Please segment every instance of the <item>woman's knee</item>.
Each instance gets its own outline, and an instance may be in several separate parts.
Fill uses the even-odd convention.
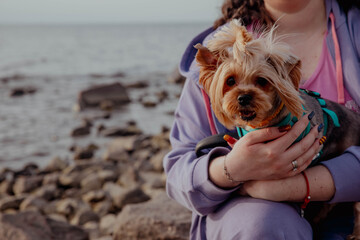
[[[280,203],[245,197],[239,197],[230,200],[215,212],[208,215],[207,220],[206,228],[208,239],[295,239],[312,239],[312,232],[310,224],[304,219],[300,217],[298,212],[293,206],[284,203]]]

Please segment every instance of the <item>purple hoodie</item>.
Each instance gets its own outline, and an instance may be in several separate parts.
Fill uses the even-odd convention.
[[[184,54],[180,64],[180,71],[187,79],[175,113],[175,120],[171,132],[170,139],[173,149],[164,159],[164,166],[167,177],[167,191],[169,196],[193,212],[192,225],[190,235],[192,239],[206,239],[205,232],[206,216],[224,203],[237,188],[228,190],[220,189],[209,180],[208,171],[209,160],[228,153],[230,149],[222,147],[216,147],[198,159],[195,154],[195,146],[201,140],[211,135],[210,127],[206,116],[206,112],[198,81],[199,77],[199,70],[194,59],[196,53],[195,44],[206,42],[206,38],[213,34],[212,27],[200,34],[191,41]],[[344,85],[356,103],[360,106],[360,9],[351,9],[346,16],[340,9],[335,0],[326,0],[327,17],[332,10],[335,17],[336,31],[340,46],[343,65]],[[344,154],[336,158],[327,161],[322,164],[330,170],[335,183],[336,191],[331,203],[360,201],[360,147],[354,146],[346,150]],[[331,34],[326,38],[330,52],[334,58],[334,46]],[[218,132],[232,132],[218,122],[213,114]],[[329,18],[327,30],[331,31],[331,23]]]

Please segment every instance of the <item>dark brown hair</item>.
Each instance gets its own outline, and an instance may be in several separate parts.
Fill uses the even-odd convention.
[[[225,0],[221,8],[222,16],[214,22],[214,29],[228,22],[233,19],[241,19],[246,26],[254,21],[256,21],[261,25],[272,25],[274,21],[271,18],[265,9],[263,0]],[[347,12],[350,8],[355,7],[360,8],[360,0],[338,0],[338,2],[343,11]]]

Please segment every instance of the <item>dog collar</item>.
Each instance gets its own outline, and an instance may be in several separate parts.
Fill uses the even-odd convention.
[[[292,127],[298,120],[298,118],[297,118],[290,113],[289,113],[282,121],[275,125],[274,126],[274,127],[278,127],[282,126],[289,125]],[[242,128],[238,127],[236,127],[239,138],[240,138],[244,136],[248,133],[257,130],[261,129],[259,128],[253,128],[249,130],[246,130]],[[306,128],[302,133],[295,141],[296,142],[298,142],[299,141],[309,133],[311,129],[311,124],[310,121]],[[306,114],[304,110],[303,114],[304,115]],[[305,110],[304,106],[302,106],[303,108]]]
[[[255,126],[250,124],[247,126],[249,126],[254,129],[258,129],[268,125],[280,112],[283,108],[284,107],[284,103],[282,101],[280,105],[273,114],[266,119],[261,122],[258,126]]]

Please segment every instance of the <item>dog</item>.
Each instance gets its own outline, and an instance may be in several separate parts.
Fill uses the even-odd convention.
[[[209,97],[213,111],[220,123],[229,129],[240,128],[248,131],[277,125],[287,118],[298,119],[307,112],[314,111],[315,115],[310,124],[314,126],[327,121],[326,132],[326,143],[322,137],[323,145],[322,154],[313,164],[333,158],[343,153],[345,149],[353,145],[360,145],[360,126],[359,115],[339,104],[331,101],[321,99],[318,93],[299,89],[301,77],[301,61],[291,51],[290,47],[282,41],[281,37],[275,35],[276,25],[268,30],[254,33],[247,31],[246,27],[241,24],[239,20],[233,20],[215,33],[213,38],[209,40],[206,47],[200,44],[194,46],[197,50],[195,58],[200,69],[199,82]],[[347,239],[360,239],[360,203],[356,203],[355,212],[355,225],[353,234]],[[325,210],[312,217],[314,223],[319,223],[327,214]],[[325,134],[323,129],[320,134]]]

